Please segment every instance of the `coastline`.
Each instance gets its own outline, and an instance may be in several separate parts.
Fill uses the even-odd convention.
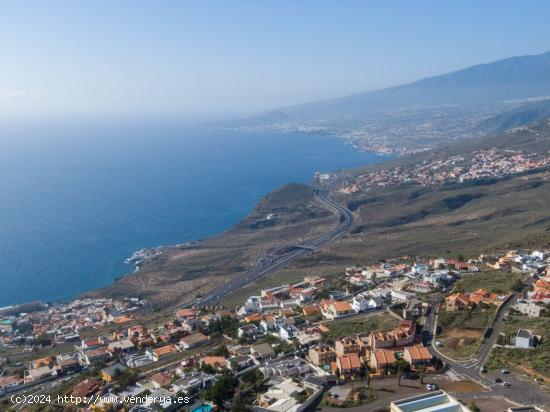
[[[43,289],[41,293],[34,293],[22,299],[5,299],[4,306],[37,300],[48,301],[65,301],[77,298],[99,289],[108,288],[124,279],[139,273],[151,260],[160,259],[167,250],[179,249],[192,247],[196,247],[207,239],[218,236],[238,225],[240,221],[253,211],[258,201],[265,197],[273,190],[275,190],[286,182],[292,181],[292,174],[290,176],[283,175],[289,180],[279,178],[275,186],[267,188],[263,194],[257,194],[258,198],[249,206],[247,200],[246,208],[239,212],[239,217],[235,216],[232,222],[225,227],[209,233],[205,233],[206,236],[191,237],[194,233],[187,232],[183,231],[185,242],[173,242],[161,243],[157,247],[153,242],[152,246],[134,250],[125,256],[120,257],[117,265],[118,269],[112,274],[106,276],[102,274],[96,278],[93,273],[85,276],[87,281],[81,283],[81,289],[79,290],[74,287],[68,289],[69,293],[62,292],[60,298],[54,294],[46,293]],[[266,134],[266,148],[270,148],[275,144],[279,144],[279,136],[281,136],[281,142],[280,146],[285,149],[280,151],[284,153],[289,143],[294,145],[294,140],[303,154],[293,156],[296,157],[310,154],[304,149],[320,141],[322,147],[321,151],[312,150],[314,157],[307,163],[321,168],[313,169],[308,172],[309,178],[300,177],[301,181],[311,182],[312,176],[314,170],[341,170],[334,167],[341,163],[348,165],[343,168],[352,168],[358,165],[366,165],[380,162],[385,159],[377,153],[371,153],[361,150],[356,146],[352,146],[343,139],[337,139],[342,143],[336,143],[336,147],[332,142],[334,136],[318,135],[314,135],[310,133],[295,133],[291,134],[283,133],[271,133],[267,131],[264,133],[255,135],[254,133],[241,133],[247,136],[239,141],[242,142],[247,142],[253,139],[263,139]],[[326,161],[327,169],[323,168],[325,153],[332,153],[333,148],[339,152],[341,161]],[[293,174],[302,173],[307,167],[302,166],[293,173]],[[353,153],[368,154],[364,157],[358,155],[354,156]],[[233,146],[233,141],[229,140],[228,147]],[[231,138],[237,134],[229,134],[226,138]],[[74,269],[70,271],[77,274],[78,268]],[[94,260],[100,261],[104,258],[95,258]],[[111,260],[111,268],[116,263]],[[98,267],[104,266],[100,263],[94,266]],[[190,235],[188,239],[185,239],[185,234]],[[62,270],[58,272],[65,272],[69,273],[69,271]],[[230,206],[235,210],[235,204]],[[351,153],[349,158],[345,155]],[[220,137],[216,142],[221,142]],[[322,140],[315,140],[316,137]],[[209,211],[209,207],[204,211]],[[63,280],[63,275],[59,276]],[[74,289],[74,293],[69,292]],[[370,158],[367,156],[373,154]],[[239,179],[234,182],[240,182]],[[146,245],[148,242],[142,242]],[[310,136],[313,140],[309,140]],[[340,149],[336,149],[339,145]],[[220,136],[226,136],[222,134]]]

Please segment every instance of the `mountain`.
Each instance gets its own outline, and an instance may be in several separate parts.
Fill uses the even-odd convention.
[[[535,122],[541,119],[550,117],[550,99],[528,104],[512,110],[501,113],[484,121],[477,126],[478,131],[489,133],[501,132],[513,128]]]
[[[477,65],[450,73],[427,78],[408,84],[362,93],[340,98],[296,105],[278,109],[277,113],[286,115],[295,120],[320,117],[336,117],[369,114],[391,109],[420,106],[488,104],[511,99],[524,99],[529,97],[550,95],[550,52],[537,55],[530,55],[507,58],[490,63]],[[260,121],[265,114],[255,118]]]

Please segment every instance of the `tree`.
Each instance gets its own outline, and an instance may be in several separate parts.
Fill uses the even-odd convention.
[[[401,386],[401,382],[402,376],[410,371],[410,366],[407,362],[402,359],[400,359],[396,361],[397,372],[398,378],[398,385]]]
[[[231,411],[232,412],[244,412],[249,411],[249,408],[244,400],[240,394],[239,394],[234,397],[232,404]]]
[[[480,412],[480,408],[476,405],[474,401],[473,401],[469,403],[468,408],[473,412]]]
[[[247,383],[249,387],[253,385],[255,390],[258,390],[262,385],[264,380],[264,376],[262,372],[258,369],[250,369],[242,374],[240,378],[242,382]]]
[[[221,409],[223,406],[224,401],[229,400],[234,396],[235,389],[238,385],[238,380],[234,377],[230,375],[223,375],[215,384],[202,393],[204,393],[204,398],[213,401]]]
[[[424,382],[423,380],[426,374],[426,369],[425,365],[420,365],[418,370],[420,379],[420,383],[423,384],[424,384]]]

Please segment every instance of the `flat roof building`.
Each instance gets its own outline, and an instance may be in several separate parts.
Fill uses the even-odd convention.
[[[436,391],[431,393],[411,397],[391,402],[390,407],[390,412],[472,412],[467,407],[463,405],[457,400],[445,392],[443,391]]]

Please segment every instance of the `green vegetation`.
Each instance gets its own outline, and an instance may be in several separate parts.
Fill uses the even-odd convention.
[[[212,386],[206,390],[201,393],[201,398],[212,401],[221,409],[223,409],[223,403],[233,398],[235,391],[238,385],[238,379],[230,375],[224,375]]]
[[[443,328],[450,327],[478,329],[483,329],[490,325],[495,316],[497,307],[494,305],[487,305],[482,303],[470,311],[449,311],[443,310],[439,313],[438,320],[438,325]]]
[[[490,325],[496,314],[497,307],[494,305],[487,305],[482,303],[474,308],[472,311],[456,311],[452,312],[443,310],[438,314],[438,339],[443,345],[440,349],[440,351],[455,359],[468,359],[476,353],[482,341],[485,329]]]
[[[531,350],[499,347],[494,347],[485,365],[489,369],[499,369],[505,367],[512,368],[528,374],[537,376],[547,381],[550,380],[550,319],[546,318],[536,318],[514,317],[509,319],[504,323],[503,332],[508,336],[515,336],[519,328],[531,329],[535,334],[542,336],[542,341],[536,348]]]
[[[328,322],[325,325],[331,330],[326,335],[326,339],[328,340],[360,333],[368,333],[374,330],[381,330],[390,329],[396,326],[398,322],[397,319],[386,313],[376,314],[377,315],[366,316],[362,318],[349,320],[339,320]]]
[[[457,282],[454,289],[458,291],[469,293],[481,288],[493,293],[500,294],[504,294],[514,290],[522,285],[522,280],[526,278],[527,275],[522,273],[513,273],[508,271],[498,270],[496,271],[481,272],[472,274],[465,274],[459,282]]]

